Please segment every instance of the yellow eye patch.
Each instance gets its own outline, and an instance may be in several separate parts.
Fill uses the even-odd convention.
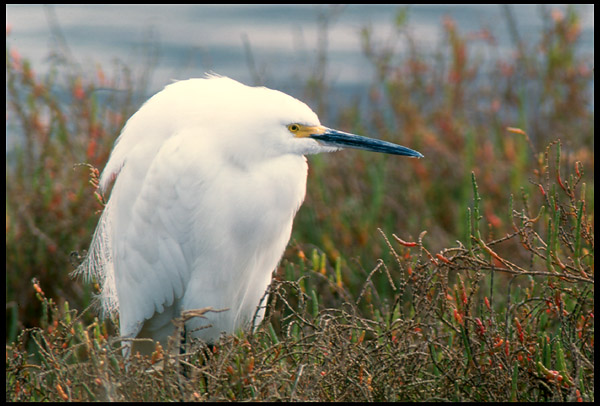
[[[288,130],[296,137],[301,138],[309,137],[314,134],[323,134],[326,130],[326,128],[320,125],[316,126],[308,126],[296,123],[292,123],[287,126]]]

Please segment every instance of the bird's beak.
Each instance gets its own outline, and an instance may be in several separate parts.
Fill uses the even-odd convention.
[[[315,126],[308,136],[318,141],[324,145],[342,148],[351,148],[383,153],[406,156],[410,157],[423,158],[422,154],[412,149],[389,142],[357,135],[335,130],[322,126]]]

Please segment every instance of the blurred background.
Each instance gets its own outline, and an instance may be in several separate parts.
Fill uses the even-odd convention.
[[[372,41],[392,46],[398,60],[411,45],[423,50],[433,51],[442,47],[446,34],[440,25],[444,18],[451,18],[462,32],[471,34],[469,53],[485,59],[508,56],[515,52],[515,40],[535,42],[541,40],[546,17],[557,12],[565,13],[566,6],[522,5],[512,7],[496,5],[414,5],[404,7],[402,31],[413,39],[414,45],[393,38],[399,27],[396,17],[399,5],[349,5],[345,6],[305,5],[150,5],[142,7],[135,5],[7,5],[7,28],[11,31],[6,43],[29,59],[39,74],[49,71],[52,57],[66,48],[84,71],[93,71],[98,64],[106,69],[119,60],[135,71],[142,71],[152,64],[152,77],[149,81],[149,92],[154,93],[171,80],[200,76],[207,71],[213,71],[246,83],[269,80],[269,85],[293,89],[321,62],[320,58],[327,58],[327,82],[339,94],[360,94],[370,83],[375,73],[372,64],[363,51],[364,29],[370,29]],[[579,29],[576,53],[594,55],[594,5],[576,5]],[[492,39],[494,48],[487,46]]]
[[[277,85],[293,81],[294,76],[303,77],[318,61],[318,50],[327,50],[329,82],[343,88],[369,84],[374,72],[361,47],[361,31],[367,27],[373,29],[373,41],[386,42],[397,28],[395,18],[399,5],[312,6],[308,5],[151,5],[142,7],[135,5],[7,5],[7,25],[12,31],[8,43],[30,59],[40,74],[49,70],[50,51],[64,41],[83,68],[92,68],[97,64],[107,67],[116,59],[122,60],[133,70],[142,70],[148,62],[144,57],[145,48],[151,44],[157,47],[150,90],[154,92],[173,79],[183,79],[201,75],[208,69],[247,83],[254,80],[253,73],[257,73]],[[565,11],[565,6],[522,5],[510,7],[495,5],[415,5],[407,7],[410,20],[405,28],[417,47],[432,50],[439,46],[445,35],[439,26],[443,18],[451,18],[463,33],[488,31],[495,42],[494,50],[486,49],[484,36],[474,43],[470,53],[494,52],[483,56],[507,56],[514,51],[514,28],[522,38],[535,42],[543,36],[544,16],[556,10]],[[575,6],[579,16],[580,36],[576,53],[594,54],[594,5]],[[408,44],[398,40],[394,45],[397,53],[407,53]],[[511,13],[513,21],[506,21],[506,13]],[[254,61],[249,64],[249,52]]]

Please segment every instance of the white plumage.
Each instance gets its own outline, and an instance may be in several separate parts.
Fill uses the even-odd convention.
[[[106,312],[118,312],[121,337],[151,337],[165,345],[174,328],[171,320],[185,310],[209,307],[230,309],[223,312],[206,314],[207,319],[195,318],[186,323],[186,331],[208,342],[214,342],[223,331],[229,333],[249,325],[271,280],[271,275],[282,255],[291,233],[293,219],[305,196],[308,165],[304,155],[350,147],[417,157],[421,156],[418,152],[392,144],[331,130],[323,126],[308,106],[289,95],[262,87],[249,87],[226,77],[210,76],[206,78],[174,82],[148,100],[128,121],[117,141],[100,179],[100,190],[104,192],[114,180],[114,186],[93,238],[88,256],[77,271],[100,281],[102,288],[101,298]],[[142,345],[133,348],[143,353],[152,351],[153,345]],[[258,311],[257,321],[261,321],[265,307]]]

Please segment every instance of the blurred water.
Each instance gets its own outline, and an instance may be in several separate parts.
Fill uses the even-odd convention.
[[[39,5],[6,5],[8,45],[33,62],[36,72],[43,73],[50,65],[48,58],[51,49],[57,45],[56,36],[52,31],[49,16],[54,16],[74,58],[82,63],[82,69],[93,72],[98,62],[108,71],[115,58],[123,61],[133,69],[143,69],[149,62],[143,58],[146,46],[150,43],[158,44],[159,57],[150,85],[150,91],[156,91],[173,79],[196,77],[210,70],[252,84],[246,44],[250,46],[255,69],[268,79],[268,85],[287,91],[294,79],[305,78],[317,63],[317,45],[319,41],[319,15],[333,13],[327,32],[328,63],[327,78],[333,89],[355,88],[370,82],[375,72],[361,50],[360,31],[365,26],[373,27],[375,39],[387,42],[394,30],[394,21],[398,5],[349,5],[335,11],[330,6],[286,5],[58,5],[49,8]],[[461,33],[475,32],[483,28],[489,29],[498,43],[496,52],[511,52],[513,46],[501,5],[414,5],[409,7],[409,30],[419,46],[434,48],[441,42],[443,16],[452,16]],[[564,10],[566,5],[539,6],[533,5],[516,5],[512,7],[520,35],[530,41],[539,36],[542,25],[541,14],[553,8]],[[594,5],[576,6],[582,19],[582,39],[580,52],[594,55]],[[402,53],[404,44],[396,43],[397,52]]]

